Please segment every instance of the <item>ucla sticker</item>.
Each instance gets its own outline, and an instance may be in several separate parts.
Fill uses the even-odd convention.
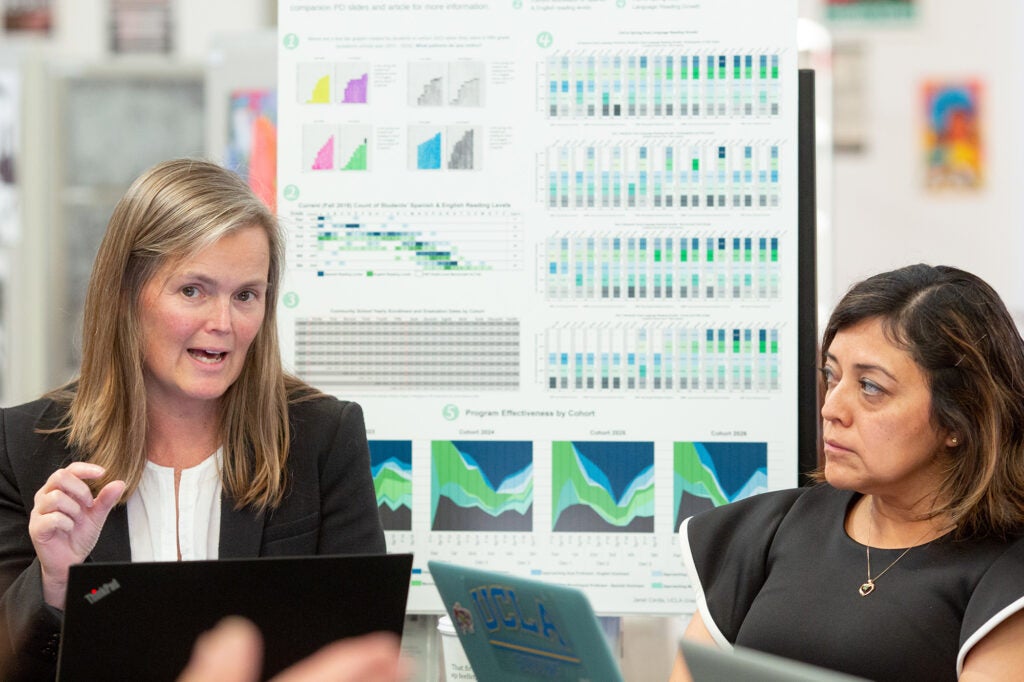
[[[520,675],[526,674],[552,680],[580,680],[583,663],[567,636],[557,613],[540,595],[520,600],[514,587],[500,584],[485,584],[469,590],[475,627],[484,633],[488,643],[494,649],[498,664],[503,670]]]
[[[459,633],[464,634],[470,634],[474,633],[473,618],[472,613],[458,602],[453,605],[453,612],[455,623]]]

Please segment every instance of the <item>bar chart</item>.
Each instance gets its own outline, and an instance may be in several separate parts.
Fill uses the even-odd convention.
[[[296,92],[299,104],[365,104],[369,102],[369,84],[370,64],[363,62],[311,62],[297,64]]]
[[[486,66],[483,62],[472,60],[461,60],[453,62],[426,60],[410,62],[407,66],[407,105],[414,107],[482,107],[485,103],[484,92],[486,76]]]
[[[372,126],[359,124],[352,125],[310,124],[303,126],[303,171],[365,171],[370,170],[370,151],[373,132]]]
[[[626,324],[593,325],[584,323],[568,323],[546,329],[543,336],[544,384],[550,392],[616,392],[674,394],[690,392],[704,396],[720,393],[752,394],[777,392],[780,387],[780,330],[775,327],[758,326]]]
[[[627,208],[723,211],[773,209],[780,207],[780,182],[779,143],[766,141],[687,141],[674,143],[652,142],[615,143],[611,142],[572,142],[555,144],[546,148],[539,158],[542,201],[548,209],[620,209]]]
[[[293,263],[296,269],[313,270],[320,277],[340,274],[374,276],[401,274],[438,274],[503,271],[519,271],[522,267],[522,224],[516,214],[430,216],[403,217],[389,214],[385,216],[318,213],[291,218]]]
[[[692,301],[774,301],[780,298],[780,238],[778,233],[760,234],[739,232],[725,236],[648,233],[611,233],[589,234],[578,232],[554,235],[547,239],[541,271],[545,273],[543,283],[546,299],[553,301],[687,300]]]
[[[690,53],[623,54],[610,52],[553,55],[543,63],[538,81],[544,84],[547,115],[551,118],[592,118],[753,119],[779,117],[782,97],[779,68],[780,53],[694,51]]]

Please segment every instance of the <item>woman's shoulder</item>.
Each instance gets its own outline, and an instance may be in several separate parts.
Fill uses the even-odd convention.
[[[291,398],[288,404],[288,418],[293,437],[293,444],[300,442],[307,443],[315,443],[333,438],[340,433],[365,433],[362,409],[358,403],[315,391]]]
[[[958,658],[958,669],[962,665],[967,653],[986,634],[1024,608],[1024,535],[1020,534],[1004,538],[987,538],[984,543],[989,551],[985,552],[973,551],[963,552],[970,557],[966,560],[988,562],[983,575],[974,588],[963,617],[960,642],[961,648]]]
[[[836,489],[826,484],[817,484],[809,486],[765,492],[696,514],[684,522],[691,536],[695,533],[707,536],[721,536],[725,533],[742,535],[747,532],[756,536],[764,537],[767,531],[770,536],[785,522],[788,527],[795,523],[799,526],[808,518],[832,518],[832,513],[846,508],[853,493]]]
[[[762,517],[766,514],[780,513],[784,515],[790,512],[793,508],[816,507],[838,502],[844,495],[844,491],[839,491],[823,483],[811,486],[792,488],[764,492],[734,501],[722,506],[702,512],[694,516],[695,519],[707,516],[732,516],[741,518],[756,514]]]
[[[18,429],[26,429],[32,432],[39,430],[47,430],[57,428],[65,418],[69,409],[70,395],[67,399],[57,392],[47,394],[34,400],[16,405],[0,408],[5,430]]]
[[[348,409],[358,408],[358,404],[351,401],[337,398],[337,397],[317,392],[290,399],[288,403],[289,418],[294,422],[312,419],[320,419],[338,415]]]

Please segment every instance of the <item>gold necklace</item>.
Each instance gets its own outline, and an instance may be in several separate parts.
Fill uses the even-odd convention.
[[[875,588],[875,582],[906,555],[913,547],[919,545],[930,530],[927,530],[912,544],[908,547],[894,560],[884,569],[875,576],[871,576],[871,563],[870,554],[871,534],[874,506],[872,496],[871,501],[871,508],[869,514],[869,525],[867,537],[867,542],[865,546],[866,551],[867,569],[867,581],[859,587],[859,594],[863,597],[867,596],[873,592]]]

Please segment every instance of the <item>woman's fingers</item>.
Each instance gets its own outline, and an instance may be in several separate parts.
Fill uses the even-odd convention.
[[[342,640],[326,646],[307,658],[295,664],[274,678],[272,682],[398,682],[406,679],[409,673],[407,663],[400,658],[400,642],[393,633],[378,632]]]
[[[47,542],[56,535],[61,532],[66,533],[70,533],[74,530],[76,523],[74,519],[63,513],[57,511],[40,515],[34,519],[30,520],[29,528],[31,536],[41,543]]]
[[[111,510],[117,503],[121,497],[126,487],[126,482],[118,480],[109,483],[102,489],[96,497],[92,508],[89,513],[92,515],[94,521],[102,526],[107,516]]]
[[[93,498],[91,489],[85,481],[101,477],[105,472],[104,468],[98,465],[85,462],[73,462],[66,467],[54,471],[37,493],[37,504],[39,495],[48,493],[53,490],[61,490],[74,499],[85,508],[90,508],[93,504]]]
[[[125,484],[122,480],[107,483],[94,499],[87,481],[100,477],[106,472],[102,466],[83,462],[75,462],[53,473],[36,494],[28,525],[29,534],[41,566],[44,600],[56,608],[63,608],[69,566],[84,560],[93,549],[109,513],[124,492]]]
[[[194,647],[192,656],[186,668],[178,679],[178,682],[253,682],[259,679],[259,674],[262,663],[262,639],[256,626],[244,619],[237,617],[230,617],[224,619],[212,630],[201,635]]]
[[[62,489],[56,488],[46,492],[40,491],[36,496],[34,510],[37,514],[42,515],[53,513],[61,513],[70,517],[77,517],[83,509],[82,504]]]

